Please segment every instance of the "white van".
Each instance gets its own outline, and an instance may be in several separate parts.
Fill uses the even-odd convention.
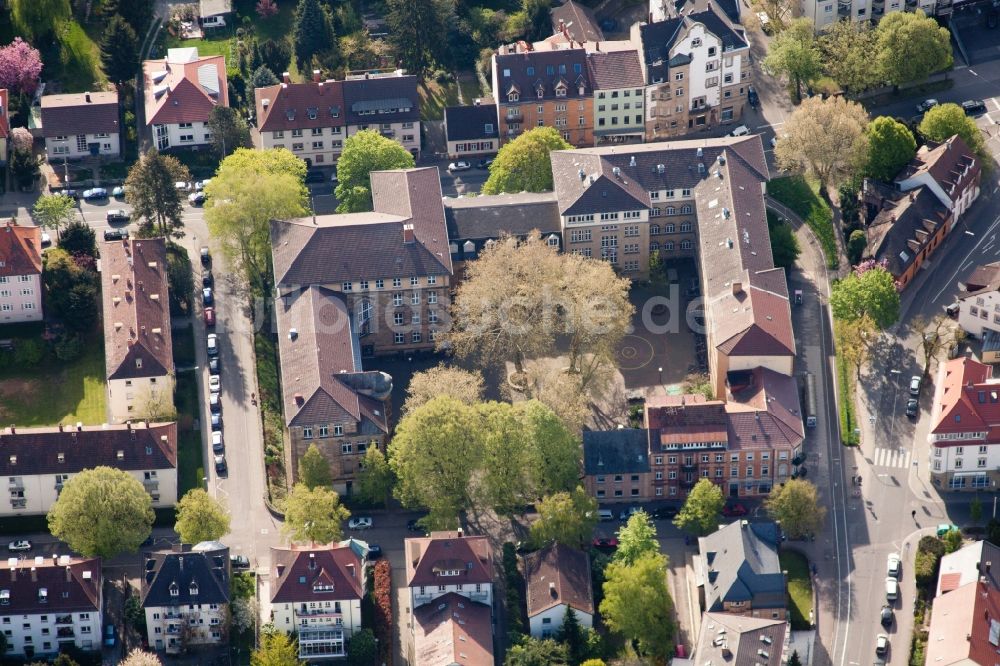
[[[612,511],[607,509],[600,509],[598,512],[598,517],[601,522],[614,521],[614,515]]]
[[[896,601],[899,597],[899,585],[897,579],[893,577],[887,577],[885,580],[886,598],[890,603]]]

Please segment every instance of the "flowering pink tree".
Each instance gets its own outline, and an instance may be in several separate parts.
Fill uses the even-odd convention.
[[[258,0],[256,4],[256,13],[262,18],[268,18],[277,14],[279,10],[275,1],[276,0]]]
[[[42,63],[38,49],[33,48],[18,36],[11,44],[0,48],[0,87],[28,94],[33,93],[37,87],[42,67]]]
[[[28,129],[21,127],[16,127],[11,132],[11,141],[14,151],[19,152],[27,152],[31,150],[33,145],[33,138]]]

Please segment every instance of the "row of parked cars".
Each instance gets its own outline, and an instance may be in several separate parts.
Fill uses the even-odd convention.
[[[214,331],[206,335],[206,350],[209,372],[209,402],[210,428],[215,470],[221,476],[225,476],[228,470],[223,439],[220,360],[220,345],[218,336]],[[200,259],[202,266],[202,295],[204,320],[207,328],[213,329],[216,321],[215,310],[214,279],[211,268],[212,264],[210,252],[206,246],[200,249]]]

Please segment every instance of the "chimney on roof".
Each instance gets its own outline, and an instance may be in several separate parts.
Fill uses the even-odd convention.
[[[282,75],[282,82],[286,84],[287,84],[291,83],[290,76],[289,72],[283,72]]]
[[[551,597],[553,598],[557,598],[558,596],[556,589],[556,586],[554,581],[550,581],[549,584],[549,592]]]
[[[458,538],[462,538],[464,535],[464,533],[463,528],[459,527],[457,530],[457,534]]]
[[[269,107],[270,103],[270,99],[265,97],[262,101],[262,106],[265,110]]]
[[[733,295],[738,295],[743,292],[742,281],[732,281],[732,291]]]
[[[30,567],[31,581],[33,582],[37,582],[37,570],[35,566]]]
[[[85,100],[87,103],[91,103],[91,96],[89,92],[88,92],[86,93],[85,94]]]
[[[13,562],[9,562],[9,564],[11,564],[10,568],[11,578],[11,582],[16,582],[17,578],[16,573],[16,560]]]
[[[414,228],[412,224],[403,224],[403,240],[404,244],[413,244],[415,240],[414,233]]]
[[[322,96],[324,91],[324,82],[319,80],[317,88],[318,92],[319,95]]]
[[[309,562],[308,566],[309,570],[315,570],[317,565],[316,562],[315,557],[315,553],[309,553]]]
[[[68,564],[65,568],[66,583],[70,583],[72,580],[72,575],[71,568]]]
[[[315,69],[313,70],[312,71],[313,81],[319,83],[321,80],[321,74],[319,69]]]

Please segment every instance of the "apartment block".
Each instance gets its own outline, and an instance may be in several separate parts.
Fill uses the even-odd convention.
[[[987,364],[1000,363],[1000,262],[993,262],[977,267],[970,276],[960,283],[963,293],[958,296],[958,321],[960,328],[970,335],[981,340],[981,360]]]
[[[0,502],[0,516],[46,514],[56,501],[64,485],[79,472],[99,466],[106,466],[125,471],[139,481],[150,495],[155,508],[169,508],[177,503],[177,423],[156,423],[140,422],[136,424],[94,426],[72,425],[37,428],[8,427],[0,431],[0,472],[7,481],[9,502]]]
[[[120,112],[117,92],[89,92],[76,94],[42,95],[40,112],[42,137],[44,137],[46,154],[50,163],[60,158],[73,159],[88,157],[118,157],[120,153]]]
[[[52,658],[69,646],[86,651],[100,650],[102,639],[102,567],[99,559],[54,555],[29,558],[10,557],[0,565],[0,630],[5,636],[7,647],[3,657],[28,660]]]
[[[595,145],[642,142],[645,131],[645,106],[644,83],[639,55],[636,50],[600,51],[588,53],[587,64],[594,91],[594,129]]]
[[[0,323],[16,323],[42,320],[43,315],[42,304],[42,273],[43,267],[41,255],[41,227],[19,226],[15,220],[9,220],[0,230]]]

